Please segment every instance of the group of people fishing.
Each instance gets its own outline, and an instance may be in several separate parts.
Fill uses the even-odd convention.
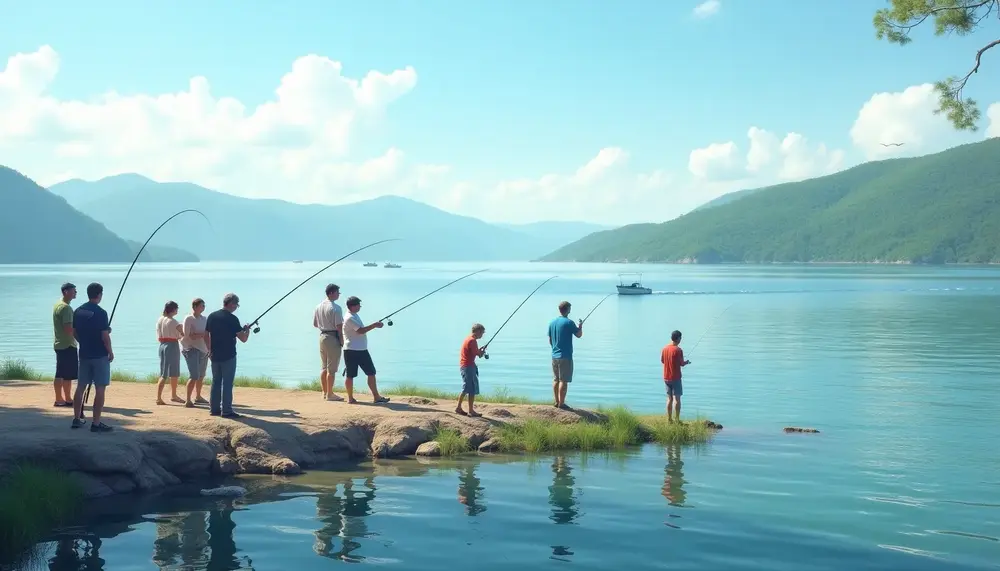
[[[226,418],[242,417],[233,408],[233,391],[237,365],[237,340],[246,343],[255,322],[243,325],[234,314],[241,302],[235,293],[227,293],[220,308],[205,316],[206,304],[200,297],[192,300],[190,313],[178,322],[179,303],[168,301],[156,323],[159,363],[156,404],[164,406],[163,389],[169,384],[171,401],[190,408],[208,403],[211,415]],[[114,430],[101,420],[106,389],[111,379],[110,365],[114,358],[108,314],[101,306],[104,286],[95,282],[87,286],[87,302],[73,310],[70,304],[77,296],[76,285],[66,282],[61,287],[62,296],[53,309],[54,343],[57,369],[54,376],[55,406],[74,408],[73,429],[86,425],[83,408],[88,387],[92,385],[95,391],[90,431],[109,432]],[[313,325],[319,332],[320,379],[323,399],[331,401],[345,400],[334,393],[335,379],[342,361],[347,403],[355,405],[354,379],[363,372],[374,404],[386,404],[391,400],[379,393],[374,362],[368,349],[368,333],[393,322],[387,317],[366,325],[360,316],[362,300],[354,295],[345,300],[346,315],[339,304],[340,286],[331,283],[325,287],[325,298],[313,311]],[[582,337],[584,320],[574,321],[568,317],[572,307],[567,300],[558,305],[559,315],[550,322],[548,328],[553,384],[553,406],[565,409],[568,387],[573,378],[573,339]],[[482,416],[475,410],[475,399],[480,393],[478,359],[487,357],[487,345],[478,345],[486,330],[482,324],[474,323],[459,350],[459,373],[462,387],[454,413],[474,417]],[[680,416],[681,368],[689,364],[680,348],[681,332],[673,331],[669,345],[660,352],[668,398],[667,417]],[[177,393],[182,358],[189,374],[185,399]],[[201,392],[210,363],[212,378],[209,401],[204,399]],[[72,380],[77,380],[76,392],[70,397]],[[467,398],[468,411],[462,407]]]

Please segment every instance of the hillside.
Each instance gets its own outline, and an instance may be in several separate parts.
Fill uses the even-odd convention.
[[[588,234],[594,226],[574,223],[542,223],[520,227],[506,227],[463,216],[455,215],[407,198],[389,196],[338,206],[297,204],[278,200],[248,199],[214,191],[189,183],[159,183],[134,174],[123,174],[92,182],[73,180],[51,186],[49,190],[127,239],[145,240],[149,232],[172,213],[185,208],[199,208],[211,221],[211,228],[200,216],[180,216],[163,229],[151,243],[196,252],[201,259],[247,261],[327,260],[382,238],[403,238],[401,242],[378,246],[361,254],[357,258],[398,261],[529,260]]]
[[[731,202],[692,212],[663,224],[634,225],[591,235],[544,256],[543,261],[633,261],[710,263],[825,262],[1000,263],[1000,137],[926,156],[866,163],[833,175],[760,189]]]
[[[702,210],[729,203],[749,195],[763,189],[757,188],[746,189],[730,192],[707,202],[693,209],[692,212]]]
[[[0,165],[0,240],[5,246],[0,252],[0,263],[76,263],[99,262],[130,262],[141,244],[131,244],[123,240],[100,223],[76,210],[63,199],[48,192],[33,181],[12,169]],[[178,259],[198,261],[188,252],[151,251],[148,247],[141,259],[148,261],[174,261]]]

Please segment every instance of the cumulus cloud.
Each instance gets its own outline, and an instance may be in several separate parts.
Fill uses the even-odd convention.
[[[717,0],[707,0],[697,5],[693,10],[692,15],[696,18],[702,19],[710,17],[718,13],[721,8],[721,3]]]
[[[781,138],[772,132],[753,126],[748,131],[749,147],[745,155],[735,142],[715,143],[691,151],[688,164],[689,171],[696,179],[709,182],[742,181],[746,183],[766,184],[770,182],[801,180],[838,171],[844,166],[844,151],[828,149],[824,144],[812,145],[803,135],[792,132]]]
[[[59,54],[49,46],[42,46],[37,52],[12,55],[0,76],[0,147],[10,162],[47,184],[52,173],[92,179],[118,172],[137,172],[156,179],[185,180],[235,191],[244,196],[269,196],[304,202],[335,200],[373,186],[384,186],[404,168],[404,152],[391,147],[378,157],[348,161],[349,148],[365,119],[378,116],[387,106],[414,88],[418,73],[410,66],[389,72],[370,71],[360,80],[343,75],[342,63],[315,54],[299,57],[279,82],[271,100],[250,109],[238,99],[213,94],[208,79],[194,76],[183,91],[156,95],[123,95],[112,91],[90,100],[60,100],[48,92],[59,72]]]
[[[987,116],[989,123],[986,134],[987,137],[1000,137],[1000,102],[990,105],[987,111]]]
[[[909,87],[899,92],[882,92],[874,94],[861,108],[850,132],[852,141],[863,153],[867,160],[883,159],[898,156],[911,156],[940,151],[953,146],[975,140],[976,136],[956,131],[945,115],[933,113],[938,106],[938,96],[932,84],[928,83]],[[903,143],[903,146],[885,146],[891,143]]]

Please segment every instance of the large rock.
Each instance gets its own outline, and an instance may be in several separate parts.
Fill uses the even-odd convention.
[[[439,443],[435,441],[430,441],[419,445],[416,450],[415,454],[418,456],[433,457],[437,457],[441,456],[441,447]]]

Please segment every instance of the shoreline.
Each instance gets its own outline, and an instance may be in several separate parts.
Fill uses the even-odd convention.
[[[704,421],[667,424],[663,417],[639,417],[621,407],[610,410],[558,409],[550,405],[477,402],[479,418],[456,415],[454,401],[416,396],[394,396],[387,405],[374,405],[358,392],[359,404],[324,401],[318,393],[308,389],[238,387],[234,392],[234,407],[243,417],[235,420],[209,416],[206,404],[190,409],[179,403],[155,404],[155,387],[144,382],[112,382],[103,417],[115,430],[111,433],[90,433],[89,424],[81,429],[70,429],[72,410],[52,406],[52,380],[15,380],[0,381],[0,472],[25,463],[60,471],[77,484],[86,499],[136,492],[145,492],[228,474],[296,474],[325,465],[371,458],[401,458],[469,453],[534,452],[622,449],[648,442],[700,443],[710,441],[721,426]]]

